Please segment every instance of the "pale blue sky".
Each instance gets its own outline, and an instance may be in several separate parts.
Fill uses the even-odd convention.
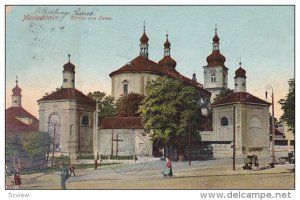
[[[193,70],[197,75],[198,82],[203,83],[203,66],[207,65],[206,58],[211,52],[215,25],[217,23],[221,52],[226,58],[225,64],[229,71],[228,79],[230,88],[233,88],[233,79],[235,70],[240,66],[238,64],[241,56],[243,68],[247,71],[247,91],[258,97],[264,98],[265,84],[271,84],[274,89],[276,102],[287,94],[288,90],[287,80],[294,77],[294,6],[288,6],[97,6],[47,6],[48,11],[57,8],[61,11],[73,13],[73,11],[79,8],[83,11],[93,11],[95,16],[107,16],[112,18],[108,21],[90,20],[72,20],[67,15],[63,20],[47,21],[22,21],[25,15],[40,15],[37,11],[39,7],[46,8],[42,6],[18,6],[8,9],[6,19],[6,106],[11,107],[11,90],[15,84],[15,76],[19,75],[19,85],[22,89],[23,99],[23,107],[38,117],[38,106],[36,101],[46,93],[62,85],[62,67],[68,61],[67,54],[71,53],[71,61],[76,67],[76,88],[86,93],[97,90],[103,91],[110,95],[111,87],[111,81],[109,73],[119,68],[134,58],[139,54],[139,42],[143,29],[143,21],[146,20],[146,31],[149,38],[149,58],[154,61],[159,61],[162,57],[166,31],[168,30],[171,47],[171,55],[177,62],[176,70],[188,77],[192,76]],[[280,106],[275,104],[275,117],[281,116]]]

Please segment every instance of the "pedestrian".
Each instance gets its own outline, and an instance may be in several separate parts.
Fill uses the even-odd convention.
[[[74,176],[76,176],[75,173],[75,165],[74,164],[70,164],[69,169],[70,173],[70,177],[72,174],[72,172]]]
[[[15,172],[13,179],[15,185],[15,189],[20,189],[20,187],[22,183],[21,182],[21,178],[19,172]]]
[[[167,176],[172,177],[173,176],[172,167],[172,166],[171,162],[170,157],[166,157],[166,167],[163,172],[161,172],[165,178]]]
[[[61,189],[65,190],[66,188],[66,181],[69,177],[69,174],[68,169],[65,165],[64,162],[59,162],[58,165],[60,169],[61,183]]]

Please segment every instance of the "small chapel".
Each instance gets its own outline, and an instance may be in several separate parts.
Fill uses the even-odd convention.
[[[76,158],[81,155],[88,155],[93,154],[93,137],[94,115],[96,108],[95,102],[90,98],[75,88],[75,65],[70,62],[70,55],[68,55],[69,59],[67,63],[63,67],[62,85],[61,88],[43,97],[37,101],[39,106],[39,130],[42,131],[49,132],[54,142],[53,143],[51,149],[54,148],[56,155],[68,155],[73,158]]]

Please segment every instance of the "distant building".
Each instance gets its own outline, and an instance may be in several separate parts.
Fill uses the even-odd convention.
[[[79,155],[89,154],[93,154],[93,130],[95,106],[96,106],[95,102],[90,98],[75,88],[75,66],[70,61],[70,54],[69,57],[69,62],[63,66],[63,83],[61,88],[54,92],[45,96],[38,100],[39,108],[39,118],[40,122],[39,127],[40,131],[49,132],[55,143],[54,149],[57,154],[64,155],[69,155],[73,158],[75,158]]]
[[[18,85],[18,80],[16,80],[16,86],[12,90],[13,94],[12,95],[12,101],[11,106],[5,110],[5,135],[6,149],[6,153],[14,152],[15,156],[9,155],[6,156],[6,164],[10,170],[16,168],[25,168],[25,161],[24,159],[25,155],[22,149],[22,143],[23,139],[31,133],[39,130],[39,122],[37,118],[27,111],[22,107],[22,100],[21,89]]]

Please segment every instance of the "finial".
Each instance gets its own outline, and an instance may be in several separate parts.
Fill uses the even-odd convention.
[[[217,35],[217,24],[215,24],[215,32]]]
[[[145,33],[145,22],[144,20],[143,30]]]
[[[168,40],[168,30],[166,30],[166,37]]]
[[[68,60],[70,64],[70,53],[69,55],[68,53],[68,58],[69,60]]]
[[[16,84],[18,84],[18,76],[16,76]]]
[[[240,58],[240,63],[239,61],[240,68],[242,63],[241,60],[241,56]]]

